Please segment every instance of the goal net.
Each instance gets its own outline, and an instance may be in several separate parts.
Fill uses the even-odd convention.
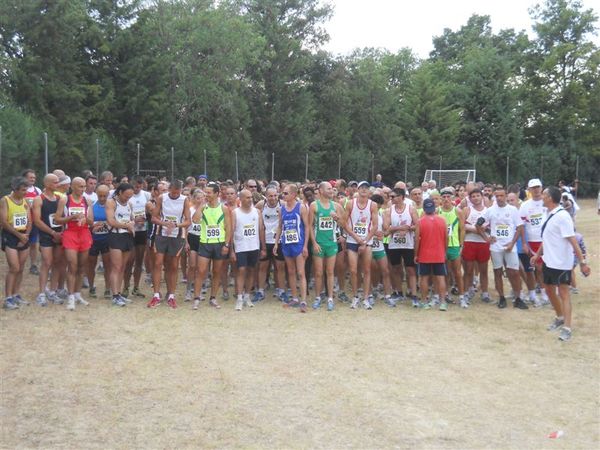
[[[470,169],[472,170],[426,170],[424,181],[428,182],[435,179],[438,188],[453,185],[458,182],[468,182],[476,180],[476,170]]]
[[[166,170],[158,169],[140,169],[138,174],[144,177],[151,176],[157,177],[159,180],[167,177],[167,172]]]

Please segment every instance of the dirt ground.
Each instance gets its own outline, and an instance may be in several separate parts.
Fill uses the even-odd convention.
[[[18,311],[0,311],[0,376],[0,447],[5,448],[328,448],[513,448],[592,449],[600,446],[600,316],[598,304],[600,289],[600,216],[596,215],[595,202],[585,201],[578,219],[578,228],[584,233],[593,273],[588,279],[578,277],[580,293],[574,296],[573,340],[564,344],[545,328],[554,316],[549,308],[524,311],[498,308],[477,301],[468,311],[453,307],[447,312],[415,310],[403,304],[393,310],[378,303],[372,311],[354,311],[340,304],[332,314],[322,310],[303,315],[283,308],[271,296],[252,310],[236,312],[231,300],[219,311],[203,306],[196,312],[181,301],[179,309],[148,310],[141,301],[125,308],[111,307],[106,299],[68,313],[63,306],[38,307],[33,304]],[[26,274],[24,293],[34,299],[37,278]],[[551,441],[547,434],[563,429],[564,437]],[[98,278],[99,293],[103,290],[103,277]],[[6,265],[0,266],[3,285]]]

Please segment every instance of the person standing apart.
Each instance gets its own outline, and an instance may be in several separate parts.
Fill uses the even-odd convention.
[[[557,187],[549,187],[543,191],[543,204],[548,213],[540,231],[542,242],[537,252],[532,256],[531,261],[534,265],[543,256],[543,263],[542,267],[545,289],[556,314],[554,321],[547,327],[549,331],[560,329],[559,337],[560,341],[569,341],[572,336],[572,310],[570,296],[571,273],[573,260],[570,256],[573,250],[579,262],[582,274],[587,277],[591,271],[576,240],[573,222],[569,214],[560,206],[561,192]]]

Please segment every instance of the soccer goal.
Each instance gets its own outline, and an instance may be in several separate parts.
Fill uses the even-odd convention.
[[[438,188],[452,185],[460,181],[465,182],[476,181],[476,170],[470,169],[468,170],[426,170],[424,181],[428,182],[432,180],[436,181]]]
[[[167,172],[166,170],[158,169],[140,169],[138,174],[144,177],[150,176],[154,176],[158,178],[159,180],[167,177]]]

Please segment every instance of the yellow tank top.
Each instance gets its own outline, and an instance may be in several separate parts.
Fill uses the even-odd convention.
[[[8,208],[7,215],[8,223],[13,226],[14,229],[18,231],[26,231],[28,223],[28,212],[25,205],[25,199],[22,200],[21,204],[16,203],[8,195],[4,197],[6,198]]]

